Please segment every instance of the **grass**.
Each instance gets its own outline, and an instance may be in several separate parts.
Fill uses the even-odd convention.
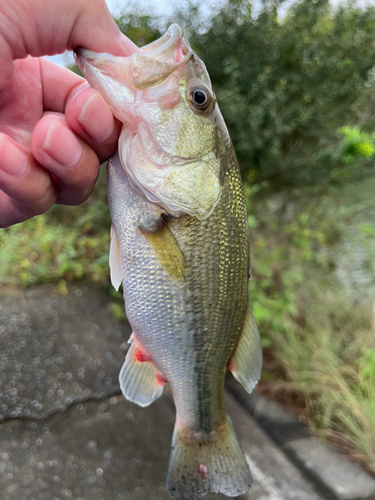
[[[297,199],[280,211],[282,200],[276,198],[253,205],[252,223],[254,280],[249,287],[255,315],[262,333],[265,350],[265,369],[260,389],[288,407],[308,421],[317,434],[332,440],[344,451],[366,466],[375,475],[375,308],[372,289],[373,279],[368,278],[367,289],[346,288],[346,280],[340,279],[342,269],[352,258],[350,247],[352,243],[372,254],[370,243],[373,238],[373,229],[367,227],[362,214],[353,219],[353,206],[338,205],[334,199],[321,197],[317,202],[300,203]],[[374,275],[373,270],[364,268],[363,272]]]
[[[62,295],[67,293],[66,282],[87,278],[102,284],[114,299],[111,308],[116,319],[120,320],[124,318],[124,311],[122,293],[114,290],[109,281],[109,241],[110,215],[106,199],[105,176],[105,170],[102,169],[95,191],[88,201],[78,207],[55,206],[45,215],[36,217],[25,222],[0,231],[0,285],[10,287],[24,288],[43,283],[56,283]]]
[[[7,286],[27,287],[38,283],[67,281],[79,279],[88,276],[95,281],[105,281],[108,276],[108,262],[110,217],[106,199],[104,178],[102,174],[94,194],[89,200],[79,207],[54,206],[48,213],[7,229],[0,231],[0,284]]]
[[[305,306],[306,321],[304,327],[291,319],[289,330],[274,335],[272,343],[283,371],[282,378],[275,382],[274,389],[277,393],[278,387],[291,392],[302,393],[306,404],[304,414],[317,433],[334,441],[344,450],[366,465],[371,472],[375,473],[375,325],[374,310],[359,304],[352,304],[347,298],[326,291],[314,297],[311,303]]]
[[[330,439],[375,474],[375,311],[369,291],[345,288],[341,274],[349,273],[348,266],[359,265],[346,249],[353,242],[367,254],[360,264],[367,276],[375,275],[373,267],[374,227],[362,218],[358,210],[330,197],[313,197],[308,192],[257,199],[257,189],[246,187],[246,193],[249,204],[249,222],[252,238],[252,264],[253,278],[250,283],[250,295],[263,340],[265,355],[265,368],[260,388],[298,413],[310,423],[317,433]],[[112,312],[117,319],[124,319],[121,293],[116,295],[109,283],[108,255],[110,218],[106,201],[104,171],[99,182],[93,196],[81,207],[55,207],[47,214],[0,232],[0,283],[4,286],[25,287],[53,281],[64,295],[67,281],[89,278],[104,285],[113,296]],[[367,284],[370,291],[373,281],[369,279]]]

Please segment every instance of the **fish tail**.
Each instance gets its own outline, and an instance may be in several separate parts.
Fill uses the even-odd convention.
[[[235,497],[248,491],[252,483],[252,479],[249,467],[235,435],[230,419],[226,417],[224,424],[208,437],[185,439],[181,431],[175,426],[172,442],[172,446],[167,478],[167,489],[172,498],[178,498],[182,500],[189,500],[202,497],[209,492],[219,492],[231,497]]]

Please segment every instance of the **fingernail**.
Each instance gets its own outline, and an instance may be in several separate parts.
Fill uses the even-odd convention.
[[[0,135],[0,169],[9,174],[18,177],[24,174],[26,170],[27,166],[27,155],[23,152],[4,135]]]
[[[57,118],[50,127],[46,136],[42,149],[52,157],[57,162],[63,166],[68,167],[72,167],[77,164],[81,157],[83,152],[82,146],[79,141],[71,131]]]
[[[114,128],[114,121],[113,116],[108,106],[99,94],[95,93],[88,99],[82,108],[77,120],[82,126],[90,137],[96,142],[100,144],[109,138],[113,132]]]

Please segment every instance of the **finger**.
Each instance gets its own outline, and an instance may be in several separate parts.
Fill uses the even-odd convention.
[[[44,109],[52,111],[65,112],[65,119],[69,126],[77,135],[91,146],[102,161],[108,158],[116,148],[121,125],[113,116],[108,106],[104,100],[95,90],[91,89],[86,81],[68,70],[60,67],[45,59],[41,59],[41,71]]]
[[[0,190],[0,229],[5,228],[18,223],[23,222],[33,216],[25,215],[18,210],[15,205],[15,200],[13,199],[4,192]]]
[[[42,86],[42,92],[43,106],[44,110],[53,111],[64,113],[68,99],[73,97],[74,94],[79,92],[84,88],[88,88],[89,86],[88,82],[83,78],[71,71],[52,62],[45,58],[39,58],[40,70],[40,79]]]
[[[13,72],[13,60],[25,58],[28,54],[36,57],[61,53],[67,49],[72,50],[79,46],[86,48],[95,52],[108,52],[114,55],[125,56],[139,50],[132,42],[122,35],[110,14],[104,0],[62,0],[31,2],[27,0],[20,0],[16,2],[6,1],[2,3],[2,10],[0,18],[0,66],[2,70],[0,76],[0,89],[10,79]]]
[[[42,96],[42,91],[40,83],[40,67],[39,60],[30,57],[23,60],[16,61],[15,65],[16,71],[16,75],[11,84],[0,90],[0,132],[6,132],[8,127],[18,130],[27,131],[30,135],[34,125],[40,118],[43,111]]]
[[[56,65],[46,59],[40,59],[44,109],[64,113],[66,121],[71,129],[82,139],[91,146],[102,161],[106,160],[116,148],[118,136],[122,125],[113,117],[112,113],[104,99],[94,90],[89,85],[85,80],[66,69]]]
[[[113,117],[112,113],[107,104],[96,90],[88,88],[75,95],[69,102],[66,108],[65,114],[65,118],[70,128],[92,148],[98,156],[101,162],[105,161],[117,148],[118,138],[121,128],[121,123]]]
[[[43,58],[35,58],[29,57],[25,59],[16,61],[17,77],[13,79],[12,84],[0,90],[0,106],[1,110],[0,125],[0,131],[11,133],[8,128],[27,130],[31,133],[35,123],[42,117],[43,110],[54,111],[63,113],[68,100],[85,88],[89,87],[88,82],[71,71]]]
[[[86,200],[93,190],[99,171],[99,159],[93,150],[73,133],[63,119],[55,114],[44,115],[35,127],[31,139],[31,150],[37,162],[52,174],[59,192],[57,202],[69,205],[77,205]]]
[[[0,222],[0,227],[7,227],[7,226],[45,212],[53,205],[57,197],[57,192],[49,173],[38,165],[31,153],[31,152],[4,134],[0,133]]]

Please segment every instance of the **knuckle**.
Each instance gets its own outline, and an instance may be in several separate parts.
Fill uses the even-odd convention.
[[[30,218],[45,213],[54,204],[57,197],[56,189],[49,180],[48,182],[41,180],[41,184],[24,194],[23,198],[18,198],[16,202],[19,212],[27,218]]]
[[[74,175],[72,178],[71,183],[77,188],[82,190],[95,183],[98,176],[99,170],[99,159],[93,151],[89,156],[83,159],[75,169]]]

